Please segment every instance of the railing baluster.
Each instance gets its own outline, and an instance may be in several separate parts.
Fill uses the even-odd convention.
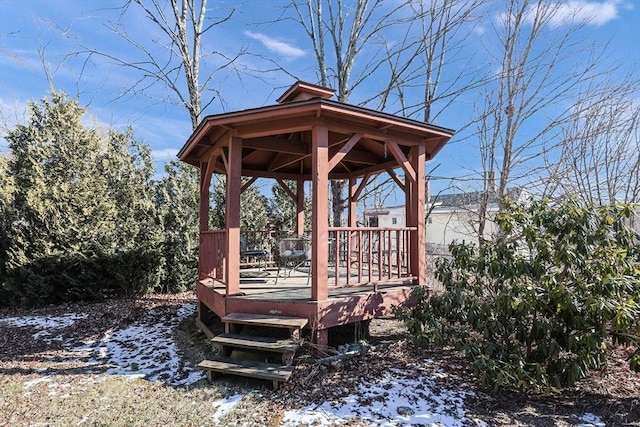
[[[362,270],[363,266],[363,253],[364,249],[363,245],[362,232],[360,229],[357,234],[358,238],[356,242],[357,244],[358,269],[358,282],[362,284],[362,280],[363,272]]]
[[[372,231],[372,233],[375,233],[376,239],[378,243],[378,281],[382,280],[382,235],[380,231]]]
[[[337,246],[329,251],[329,258],[334,258],[336,271],[334,275],[336,287],[355,286],[366,286],[375,283],[393,282],[409,276],[408,268],[411,251],[409,244],[410,234],[416,227],[389,228],[369,227],[329,227],[329,237]],[[346,273],[346,279],[341,279],[343,268]]]
[[[372,232],[373,231],[369,230],[365,233],[367,233],[367,255],[368,277],[368,281],[371,282],[372,276],[372,240],[371,236]]]
[[[346,241],[344,246],[346,251],[345,255],[346,273],[346,284],[350,286],[351,266],[350,258],[351,250],[351,246],[352,230],[346,230],[345,235]]]
[[[386,231],[387,241],[386,251],[387,257],[387,261],[386,265],[387,271],[388,272],[387,276],[389,280],[392,278],[392,267],[391,269],[392,261],[392,237],[390,229],[389,231]]]
[[[335,244],[334,251],[334,255],[333,253],[334,258],[335,278],[335,286],[339,286],[339,276],[340,278],[339,269],[339,257],[340,235],[340,231],[336,231],[335,233],[334,246]]]
[[[404,241],[405,247],[405,251],[407,255],[405,256],[403,261],[404,263],[404,267],[408,274],[409,268],[409,261],[411,256],[410,249],[409,238],[410,240],[410,233],[405,233],[405,237]]]
[[[396,234],[396,264],[397,276],[398,278],[402,277],[400,264],[401,260],[401,231],[397,229]]]

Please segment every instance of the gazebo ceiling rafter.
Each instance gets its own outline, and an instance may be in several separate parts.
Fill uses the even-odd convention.
[[[243,140],[243,148],[276,152],[303,155],[309,153],[310,149],[307,144],[300,141],[295,141],[289,138],[284,138],[276,136],[269,136],[267,137],[251,138]]]
[[[287,154],[282,153],[278,155],[276,160],[266,171],[272,172],[277,171],[288,166],[295,164],[311,156],[311,153],[301,155]]]
[[[358,133],[355,133],[342,145],[336,153],[332,154],[329,161],[328,170],[330,171],[335,168],[336,165],[341,162],[357,143],[362,139],[363,135]]]

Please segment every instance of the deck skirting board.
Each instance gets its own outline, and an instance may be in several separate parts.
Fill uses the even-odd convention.
[[[311,329],[325,329],[370,319],[391,314],[391,305],[402,306],[412,306],[411,292],[414,286],[406,285],[393,286],[387,285],[379,288],[378,292],[368,292],[363,288],[356,288],[345,294],[334,297],[330,295],[328,299],[323,301],[316,301],[284,298],[272,299],[268,296],[262,297],[257,292],[243,296],[231,296],[227,297],[217,289],[198,283],[197,298],[221,318],[230,313],[241,312],[306,318],[309,322],[306,328]]]

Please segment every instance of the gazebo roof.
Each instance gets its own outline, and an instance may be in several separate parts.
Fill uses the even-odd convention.
[[[333,90],[298,81],[278,99],[280,104],[208,116],[204,118],[178,154],[180,160],[198,166],[207,161],[227,145],[230,136],[242,138],[242,175],[288,179],[309,179],[312,167],[311,142],[311,130],[316,126],[326,126],[329,131],[329,144],[330,156],[343,151],[329,174],[331,179],[339,179],[387,170],[398,166],[387,144],[399,148],[406,156],[413,145],[424,145],[427,159],[431,159],[453,135],[452,130],[397,116],[328,99]],[[218,158],[213,168],[214,172],[224,172],[223,159]]]

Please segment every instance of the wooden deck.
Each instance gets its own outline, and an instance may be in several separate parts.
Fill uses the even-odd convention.
[[[245,313],[297,317],[309,320],[305,328],[315,331],[391,314],[391,306],[406,306],[412,304],[411,291],[416,287],[407,278],[400,278],[395,282],[373,283],[368,285],[338,287],[329,285],[327,300],[313,301],[311,287],[308,283],[308,274],[304,269],[294,270],[289,277],[279,277],[275,284],[277,272],[261,269],[248,269],[241,272],[240,294],[225,295],[226,289],[223,284],[212,279],[199,280],[197,291],[199,300],[218,316],[222,318],[231,313]]]
[[[267,276],[248,279],[241,279],[241,290],[244,295],[234,298],[240,298],[250,300],[265,300],[302,301],[307,302],[311,297],[311,287],[307,283],[307,274],[299,271],[295,271],[290,278],[279,278],[277,284],[274,283],[274,273]],[[392,289],[399,286],[412,286],[410,280],[400,280],[393,283],[383,283],[360,286],[344,287],[333,287],[329,284],[328,289],[329,298],[347,297],[354,294],[368,293],[388,289]],[[222,294],[226,291],[224,285],[218,282],[213,282],[211,287]]]

